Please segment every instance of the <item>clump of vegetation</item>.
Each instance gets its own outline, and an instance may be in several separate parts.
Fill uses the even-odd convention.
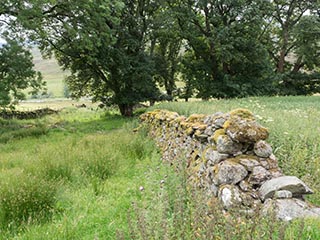
[[[23,223],[26,224],[37,223],[42,220],[47,220],[56,211],[57,191],[59,182],[50,182],[35,176],[30,175],[19,169],[10,169],[12,170],[1,171],[0,178],[0,224],[1,228],[13,228],[18,226]]]

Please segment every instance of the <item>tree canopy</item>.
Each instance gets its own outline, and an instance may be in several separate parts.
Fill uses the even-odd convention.
[[[257,0],[221,0],[217,1],[201,0],[194,1],[172,0],[103,0],[93,1],[81,0],[77,1],[41,0],[5,0],[0,9],[0,15],[5,15],[12,32],[21,32],[40,46],[42,53],[49,56],[54,54],[63,68],[70,69],[72,74],[66,81],[74,97],[89,96],[106,104],[116,104],[123,115],[131,116],[134,104],[143,101],[154,101],[159,99],[161,86],[171,100],[179,92],[175,82],[184,82],[185,86],[181,96],[187,100],[194,93],[201,99],[240,97],[255,95],[290,94],[310,94],[320,91],[319,76],[320,26],[318,1],[310,0],[273,1]]]

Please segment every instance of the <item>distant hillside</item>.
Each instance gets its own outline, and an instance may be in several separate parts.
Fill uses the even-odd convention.
[[[55,98],[64,97],[63,93],[64,85],[63,81],[64,79],[68,74],[68,72],[64,72],[59,66],[55,58],[49,59],[43,59],[39,50],[39,49],[35,48],[31,50],[33,55],[34,60],[33,61],[35,65],[35,70],[40,71],[42,74],[44,79],[47,83],[48,93],[50,96]]]

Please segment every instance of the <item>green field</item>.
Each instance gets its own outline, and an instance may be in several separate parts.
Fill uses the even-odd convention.
[[[69,72],[67,71],[62,71],[62,70],[59,66],[56,59],[54,58],[47,59],[43,59],[40,52],[38,48],[34,48],[32,49],[33,61],[35,66],[35,70],[40,71],[42,74],[44,81],[46,81],[47,85],[47,92],[49,97],[52,98],[59,98],[64,97],[63,90],[64,92],[64,83],[63,81],[66,76],[68,76]]]
[[[272,216],[266,217],[255,216],[249,219],[243,218],[240,213],[224,215],[215,207],[208,208],[205,197],[199,191],[188,188],[184,174],[177,174],[172,167],[161,162],[160,153],[151,139],[147,138],[145,129],[136,133],[132,130],[138,126],[137,118],[127,119],[120,117],[115,109],[110,109],[106,112],[92,108],[76,108],[70,105],[57,114],[36,120],[1,120],[0,147],[1,154],[0,159],[0,239],[156,239],[320,239],[320,220],[297,221],[289,224],[277,222]],[[263,125],[268,127],[271,134],[269,140],[285,174],[298,176],[308,184],[316,193],[307,199],[314,204],[320,205],[320,144],[319,139],[320,97],[277,97],[273,98],[255,98],[184,103],[165,103],[155,106],[159,108],[166,108],[183,114],[225,112],[235,108],[244,107],[252,111]],[[213,211],[215,218],[208,220],[207,211]],[[58,106],[64,105],[59,101]]]

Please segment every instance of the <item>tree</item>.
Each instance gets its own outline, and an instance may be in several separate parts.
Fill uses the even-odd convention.
[[[179,33],[179,27],[177,23],[174,18],[174,14],[170,10],[167,5],[168,4],[164,4],[159,7],[157,12],[154,15],[154,20],[152,25],[152,29],[150,39],[150,53],[153,57],[155,61],[156,68],[155,77],[160,86],[164,86],[169,100],[172,100],[177,91],[176,84],[177,77],[179,70],[180,54],[181,56],[182,39]]]
[[[264,15],[268,9],[268,4],[264,1],[242,0],[228,1],[230,0],[212,1],[203,0],[195,1],[181,1],[172,2],[171,6],[176,13],[176,17],[180,27],[182,36],[187,42],[186,51],[185,72],[194,87],[198,92],[198,97],[205,99],[212,97],[221,98],[266,94],[270,89],[272,84],[271,80],[272,74],[267,53],[265,49],[259,40]]]
[[[280,80],[278,86],[280,94],[291,95],[301,94],[305,95],[319,91],[319,84],[320,82],[319,75],[316,71],[317,66],[319,66],[320,48],[320,20],[318,12],[319,6],[319,2],[312,0],[306,0],[302,1],[296,0],[287,1],[279,0],[272,1],[273,13],[266,20],[264,35],[261,39],[267,48],[273,62],[275,72],[277,72]]]
[[[6,106],[12,104],[12,100],[20,100],[25,98],[25,94],[23,90],[29,89],[32,94],[36,93],[43,87],[44,83],[40,73],[33,70],[32,56],[29,51],[25,49],[22,45],[15,41],[7,39],[7,43],[0,47],[0,106]]]
[[[37,12],[30,17],[30,13],[19,16],[20,22],[25,28],[33,30],[34,35],[33,39],[37,40],[43,53],[49,55],[54,53],[60,65],[67,69],[71,69],[72,75],[66,80],[74,97],[92,96],[94,100],[118,105],[122,116],[133,116],[133,106],[138,102],[153,99],[155,95],[159,94],[153,77],[154,73],[154,61],[146,49],[149,38],[148,32],[152,21],[152,15],[158,6],[157,1],[147,0],[118,0],[108,1],[104,0],[92,1],[81,0],[79,1],[53,1],[49,3],[33,6],[32,10]]]

